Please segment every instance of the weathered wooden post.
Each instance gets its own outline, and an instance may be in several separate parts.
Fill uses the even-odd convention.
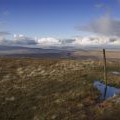
[[[103,50],[103,55],[104,67],[104,78],[105,84],[107,87],[107,75],[106,62],[106,53],[104,48]]]
[[[104,100],[106,98],[107,88],[107,74],[106,61],[106,53],[104,48],[103,51],[103,55],[104,67],[104,77],[105,85],[104,96]]]

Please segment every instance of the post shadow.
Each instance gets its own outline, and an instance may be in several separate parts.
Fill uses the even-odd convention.
[[[107,85],[105,85],[104,92],[103,100],[107,99],[106,98],[107,92]]]

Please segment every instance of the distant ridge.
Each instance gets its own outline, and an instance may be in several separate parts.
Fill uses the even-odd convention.
[[[49,49],[35,48],[24,47],[16,46],[4,46],[0,45],[0,55],[3,54],[1,55],[8,54],[32,54],[36,53],[34,54],[41,53],[58,53],[62,51],[63,50]]]
[[[65,58],[69,56],[70,56],[70,52],[66,50],[55,49],[51,49],[35,48],[22,47],[18,46],[1,46],[0,44],[0,57],[26,57],[33,58],[31,57],[36,58]]]

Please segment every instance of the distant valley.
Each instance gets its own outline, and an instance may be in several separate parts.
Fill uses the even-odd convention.
[[[102,59],[102,49],[100,50],[95,49],[97,50],[88,49],[90,50],[85,49],[81,49],[65,48],[67,49],[63,48],[58,48],[60,49],[54,48],[50,49],[36,48],[21,47],[17,46],[0,46],[0,57],[25,57],[42,58],[64,58],[75,59],[86,60],[91,59],[98,60]],[[116,60],[120,59],[120,51],[118,50],[119,51],[106,50],[107,58],[108,59],[116,59]]]

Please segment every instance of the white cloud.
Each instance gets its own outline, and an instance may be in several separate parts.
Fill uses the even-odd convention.
[[[86,37],[79,37],[75,38],[75,41],[71,43],[73,44],[73,45],[78,47],[79,46],[96,46],[100,47],[104,46],[105,47],[109,47],[114,46],[112,47],[119,46],[120,48],[120,37],[115,37],[101,36],[88,36]]]
[[[5,39],[6,34],[7,35],[10,35],[10,33],[5,31],[1,31],[3,32],[0,32],[0,45],[8,44],[9,42],[9,41]]]
[[[119,36],[120,38],[120,20],[116,20],[112,18],[108,15],[107,14],[103,16],[102,16],[99,18],[91,22],[86,25],[82,26],[80,26],[77,28],[79,31],[83,31],[96,33],[101,35],[112,36]]]
[[[26,46],[41,47],[47,47],[56,46],[60,46],[62,44],[61,41],[55,38],[51,37],[39,38],[35,37],[35,38],[28,37],[24,35],[20,34],[16,35],[18,34],[14,34],[11,40],[5,39],[5,36],[10,34],[7,32],[0,32],[0,45],[13,45],[22,46]]]
[[[21,45],[33,45],[37,44],[35,40],[35,39],[19,34],[19,35],[14,34],[13,41],[14,44]]]
[[[35,38],[28,37],[24,35],[20,35],[20,34],[18,35],[14,34],[12,39],[11,40],[9,39],[5,39],[5,36],[11,33],[4,32],[0,32],[0,45],[17,46],[35,47],[43,48],[60,47],[74,47],[74,48],[78,47],[80,48],[85,46],[88,47],[92,46],[96,46],[100,48],[102,47],[106,48],[111,47],[119,47],[120,49],[120,37],[118,36],[113,36],[97,35],[87,36],[83,37],[79,37],[67,39],[60,40],[52,37],[39,38],[35,37]]]
[[[61,45],[61,41],[55,38],[51,37],[47,37],[45,38],[40,38],[37,40],[37,44],[40,46],[49,46],[47,47],[52,46],[57,46]]]
[[[96,33],[96,36],[89,37],[77,38],[73,43],[73,44],[78,45],[89,46],[110,47],[120,47],[120,20],[117,20],[112,18],[107,14],[105,15],[104,15],[97,19],[91,22],[86,25],[78,27],[79,32],[80,31],[84,31],[89,32],[95,35]]]

